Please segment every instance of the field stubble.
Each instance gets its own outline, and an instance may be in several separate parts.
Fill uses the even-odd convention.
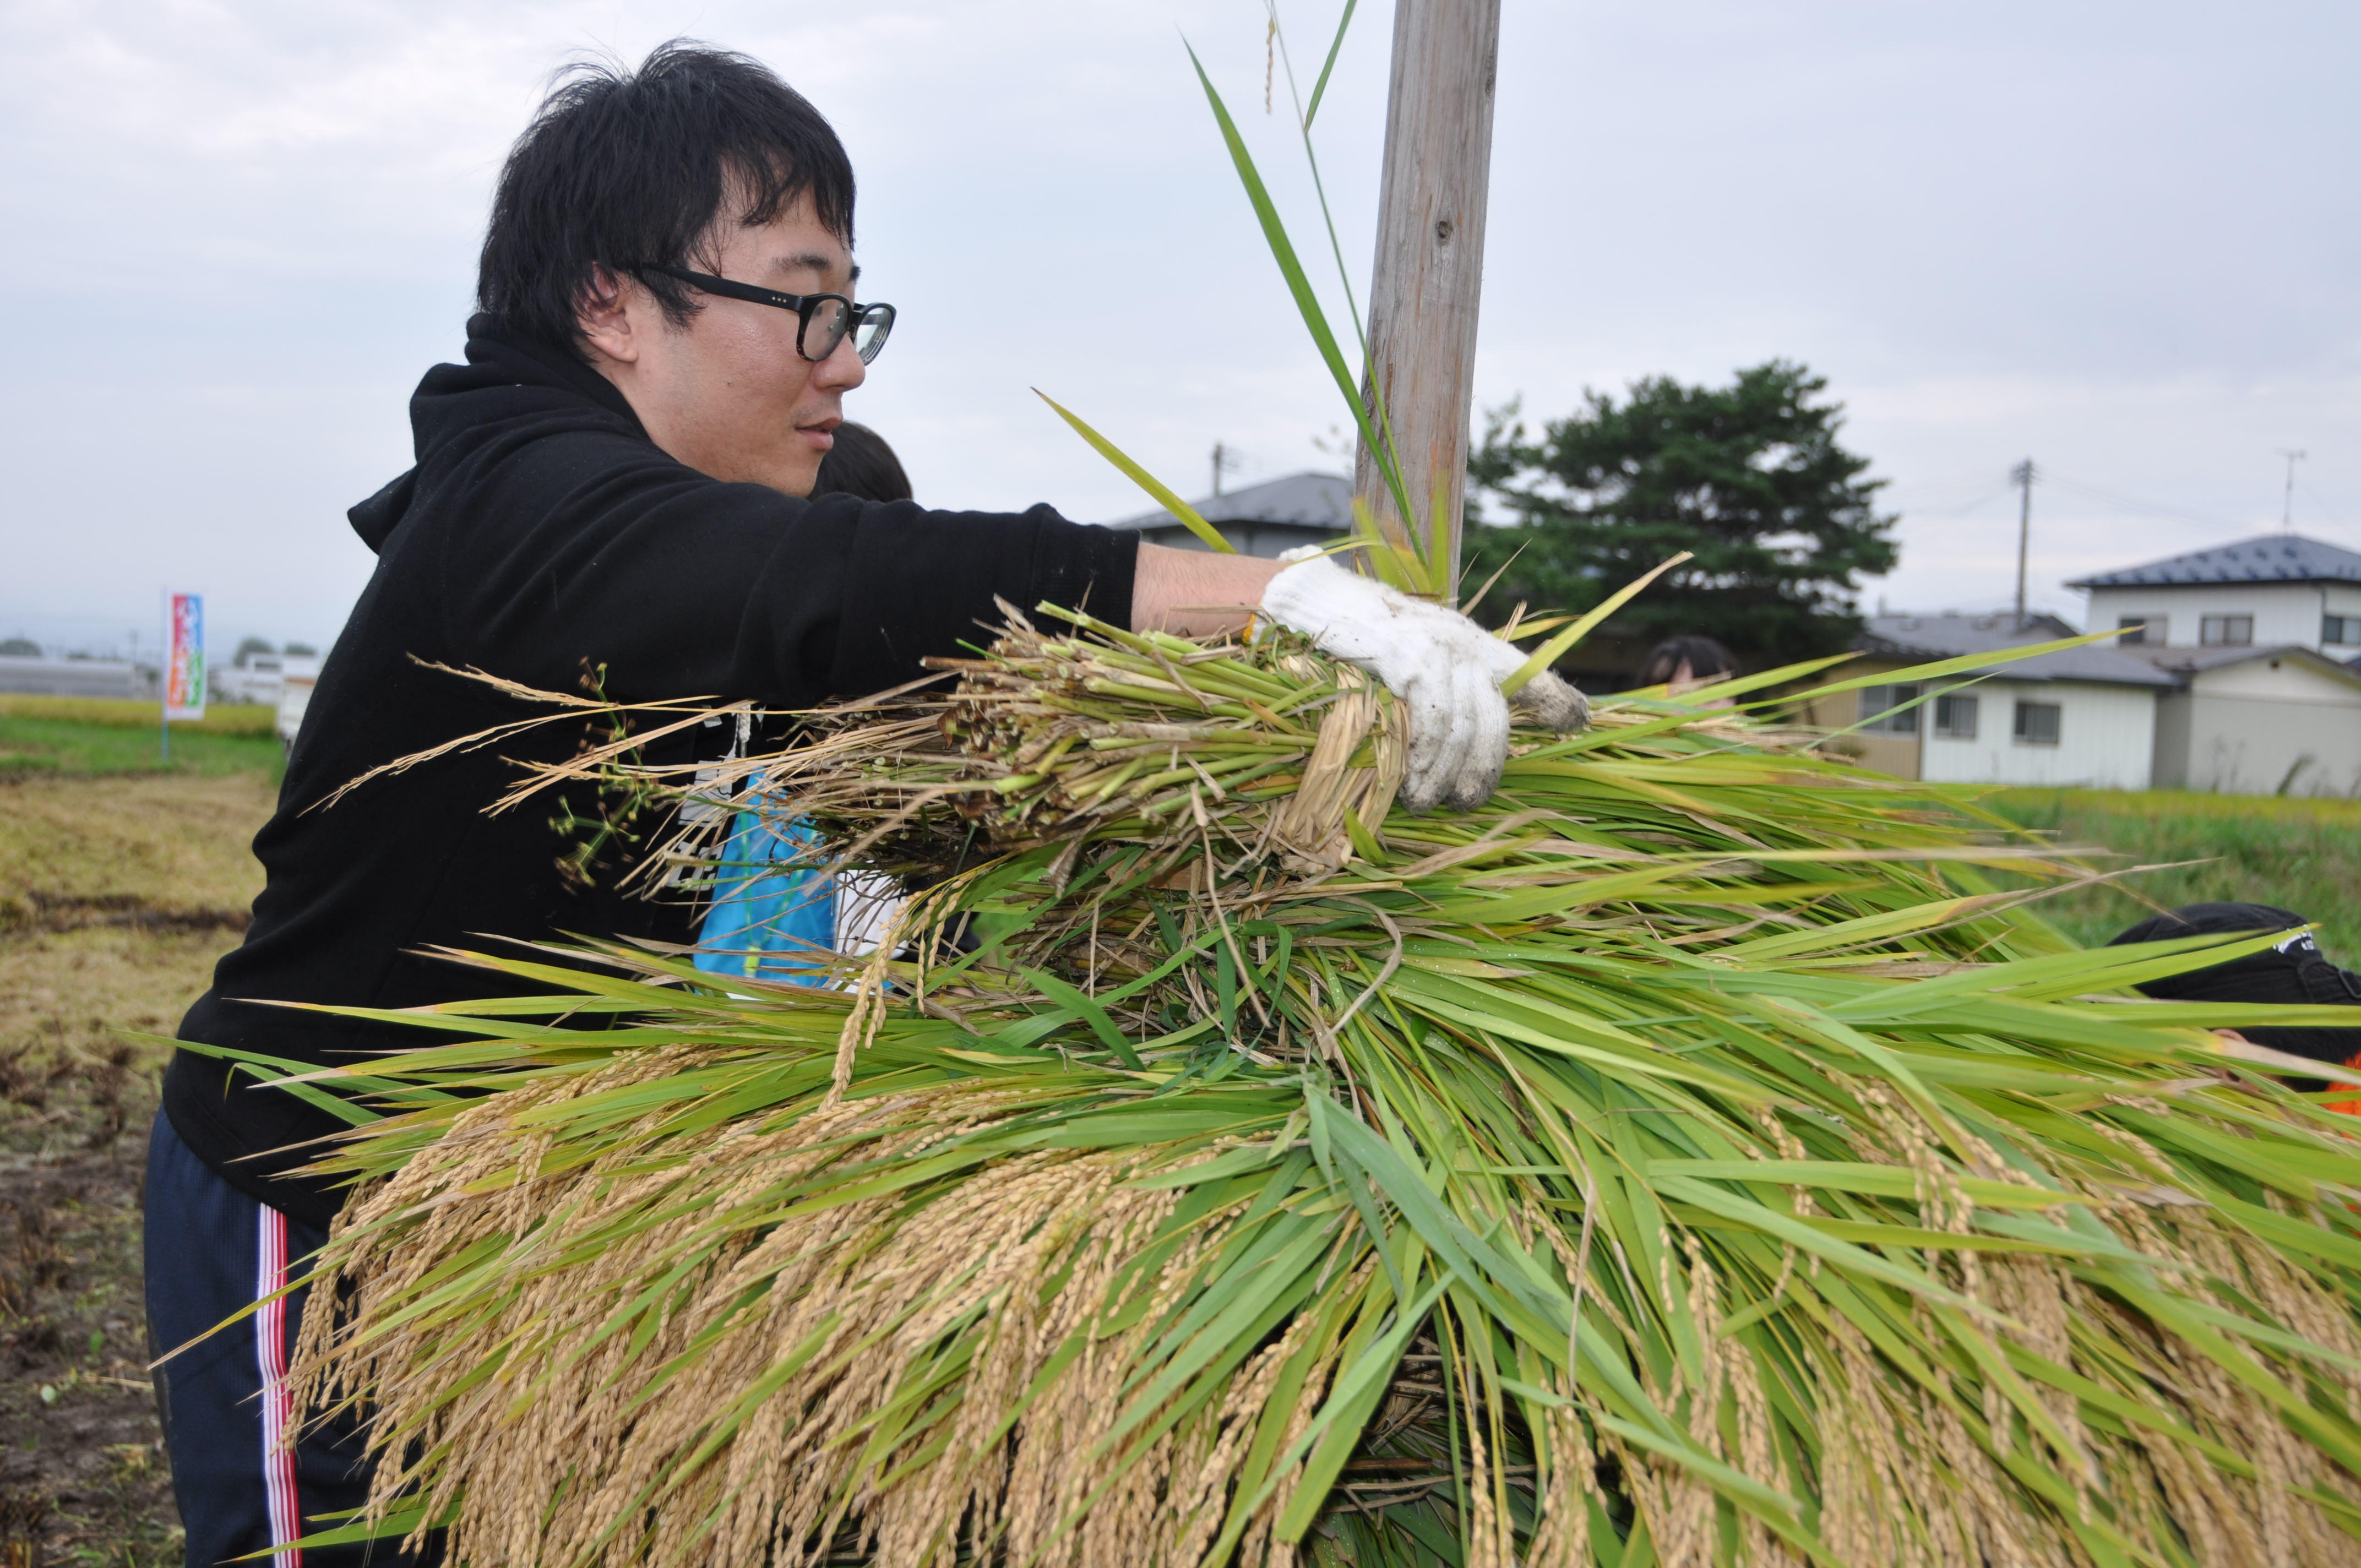
[[[247,844],[269,810],[273,789],[265,773],[0,780],[0,1563],[157,1564],[178,1562],[178,1531],[148,1376],[139,1258],[140,1180],[163,1050],[123,1038],[125,1031],[170,1034],[222,950],[237,940],[260,878]]]

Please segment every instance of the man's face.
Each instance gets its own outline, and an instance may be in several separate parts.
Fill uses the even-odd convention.
[[[683,327],[666,322],[653,296],[635,280],[624,278],[609,300],[585,309],[582,319],[593,365],[620,387],[659,448],[689,466],[718,479],[760,483],[798,496],[809,494],[842,413],[841,396],[866,378],[850,334],[824,362],[807,361],[797,350],[797,313],[755,302],[696,293],[700,309]],[[725,217],[685,264],[690,269],[790,293],[838,293],[851,298],[857,272],[844,242],[814,217],[808,199],[798,199],[781,218],[752,227]]]

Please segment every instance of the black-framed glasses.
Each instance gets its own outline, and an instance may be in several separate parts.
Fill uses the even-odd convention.
[[[705,292],[796,312],[799,321],[797,349],[802,357],[814,363],[827,359],[849,334],[863,365],[873,362],[888,339],[895,316],[895,306],[883,303],[858,303],[842,295],[825,293],[799,295],[664,265],[642,264],[635,269],[661,274],[690,284]]]

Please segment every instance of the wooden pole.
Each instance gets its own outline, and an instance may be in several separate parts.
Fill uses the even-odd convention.
[[[1397,0],[1387,131],[1369,319],[1369,376],[1378,391],[1414,518],[1406,525],[1367,449],[1357,454],[1356,484],[1385,535],[1398,543],[1429,537],[1435,499],[1440,496],[1448,522],[1450,583],[1456,587],[1485,234],[1500,0]]]

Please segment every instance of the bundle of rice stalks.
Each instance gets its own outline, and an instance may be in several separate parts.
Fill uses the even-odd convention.
[[[2260,1563],[2361,1561],[2361,1159],[2339,1123],[2206,1033],[2265,1011],[2146,1002],[2127,987],[2267,942],[2071,950],[2026,901],[2096,873],[1983,817],[1961,792],[1856,772],[1738,712],[1642,696],[1604,705],[1588,733],[1521,737],[1498,796],[1475,814],[1415,817],[1384,808],[1400,765],[1390,699],[1301,646],[1141,638],[1073,618],[1071,632],[1016,623],[942,696],[817,717],[803,746],[741,762],[736,804],[821,823],[850,861],[922,876],[895,938],[823,990],[703,974],[683,956],[639,950],[478,958],[544,995],[382,1015],[474,1036],[346,1075],[378,1111],[332,1158],[361,1184],[325,1255],[298,1361],[308,1396],[376,1409],[377,1499],[349,1535],[448,1525],[455,1561],[486,1563]],[[709,798],[733,781],[635,775],[622,752],[599,760],[631,789]]]

